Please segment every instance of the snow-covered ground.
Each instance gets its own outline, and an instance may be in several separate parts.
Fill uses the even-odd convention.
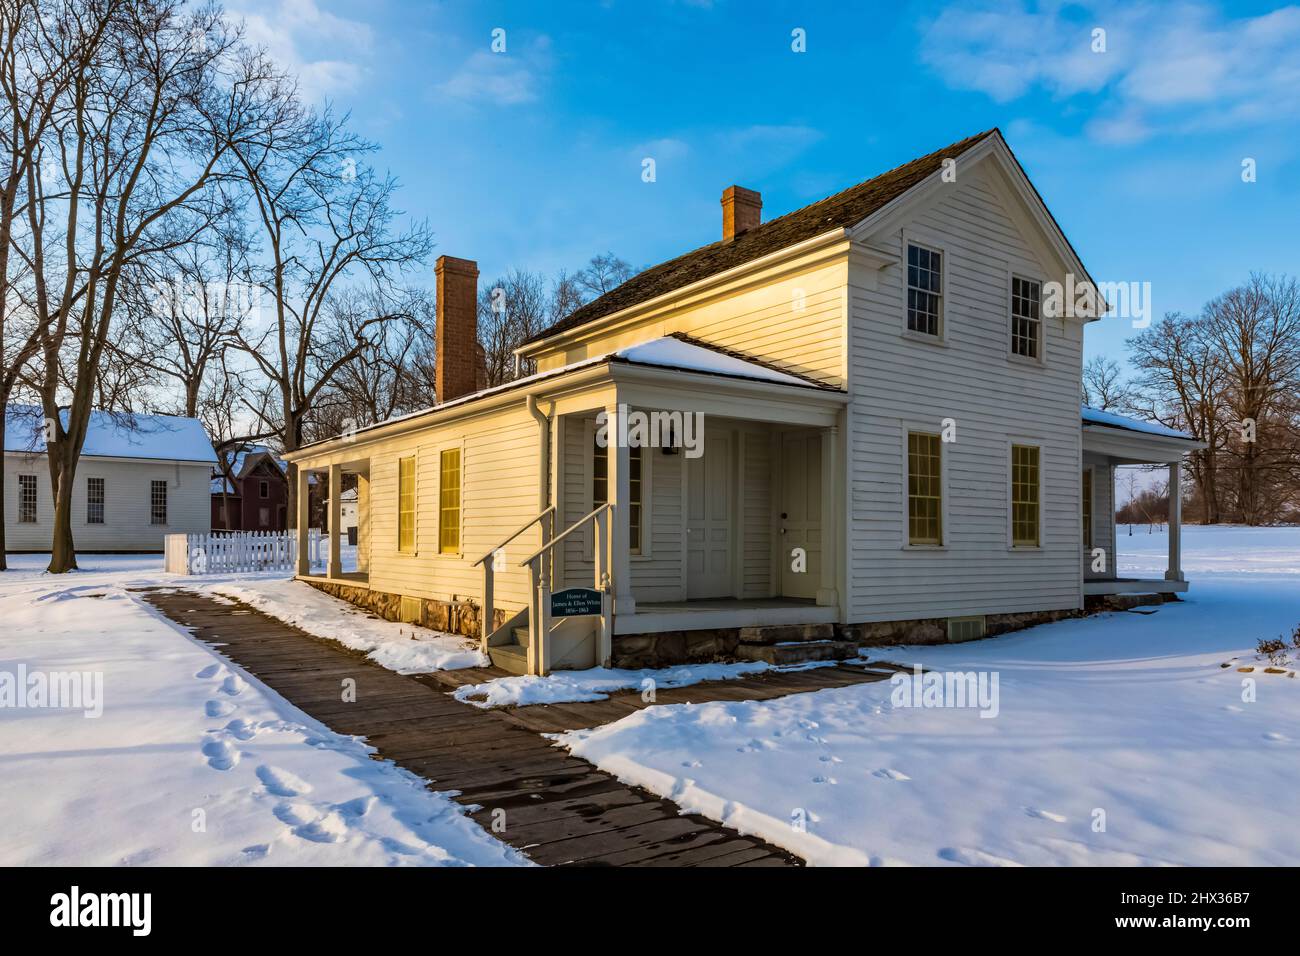
[[[637,688],[644,692],[687,686],[706,681],[729,680],[769,670],[801,670],[811,667],[834,666],[834,662],[802,664],[778,668],[764,662],[745,661],[732,663],[707,663],[643,669],[592,668],[579,671],[557,671],[545,677],[526,675],[501,678],[475,685],[463,685],[454,692],[457,699],[485,708],[513,705],[525,706],[539,704],[606,700],[612,691]]]
[[[83,556],[79,573],[56,577],[42,574],[45,556],[10,556],[17,570],[0,574],[0,620],[5,621],[5,639],[0,645],[0,674],[82,672],[92,675],[78,709],[0,707],[0,865],[52,864],[501,865],[527,862],[470,821],[459,807],[392,763],[370,759],[371,748],[329,730],[168,622],[126,590],[133,586],[179,583],[161,572],[161,557]],[[285,582],[262,576],[238,576],[237,586],[274,589]],[[101,706],[102,716],[83,716]]]
[[[997,716],[982,717],[978,708],[895,707],[895,686],[886,681],[762,702],[662,706],[645,710],[605,727],[561,736],[572,751],[621,777],[669,797],[684,807],[764,837],[818,864],[1114,865],[1159,864],[1300,864],[1300,830],[1295,825],[1295,794],[1300,791],[1300,679],[1221,667],[1232,658],[1255,664],[1255,642],[1289,633],[1300,623],[1300,529],[1185,528],[1183,564],[1193,582],[1186,601],[1144,613],[1110,613],[962,645],[890,649],[888,657],[938,671],[998,675]],[[1120,532],[1120,568],[1163,573],[1167,551],[1164,535]]]

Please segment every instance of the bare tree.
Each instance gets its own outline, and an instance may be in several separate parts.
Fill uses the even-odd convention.
[[[262,237],[266,264],[260,279],[269,297],[269,322],[261,329],[248,324],[238,332],[239,344],[277,392],[276,407],[261,418],[262,425],[274,428],[281,451],[290,452],[302,446],[306,424],[319,398],[343,367],[372,346],[380,325],[400,315],[400,309],[375,315],[358,324],[340,324],[328,308],[337,287],[339,291],[353,278],[362,278],[383,297],[388,295],[394,276],[427,259],[432,247],[431,235],[423,222],[399,232],[395,224],[401,213],[391,205],[397,182],[362,163],[374,147],[347,131],[344,119],[299,110],[252,141],[239,144],[236,150]],[[297,471],[289,466],[289,526],[296,527]],[[331,342],[327,355],[320,345],[332,336],[345,337]]]
[[[495,386],[510,381],[515,377],[514,352],[525,341],[546,326],[550,312],[545,278],[539,273],[515,269],[480,291],[478,306],[478,339],[484,353],[487,386]]]
[[[1113,359],[1098,355],[1088,360],[1083,366],[1082,375],[1084,404],[1099,410],[1121,412],[1132,410],[1137,397],[1137,389],[1125,379],[1120,364]]]
[[[577,286],[587,298],[594,298],[605,294],[629,279],[635,274],[635,270],[624,260],[610,252],[593,256],[586,267],[579,271],[574,277]]]
[[[1169,312],[1159,322],[1128,341],[1133,363],[1140,371],[1141,397],[1134,399],[1148,416],[1170,427],[1182,428],[1208,444],[1208,448],[1190,453],[1187,465],[1202,506],[1202,521],[1207,524],[1219,523],[1221,514],[1218,481],[1219,455],[1226,442],[1229,425],[1224,404],[1224,391],[1227,379],[1226,369],[1204,319]]]

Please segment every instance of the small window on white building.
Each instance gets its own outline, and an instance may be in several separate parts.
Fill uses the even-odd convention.
[[[909,331],[938,337],[941,331],[942,315],[942,252],[914,244],[909,244],[907,250],[907,327]]]
[[[1011,345],[1013,354],[1034,359],[1041,358],[1042,347],[1041,298],[1041,286],[1037,281],[1013,276],[1011,282]]]
[[[101,477],[87,477],[87,511],[86,520],[87,524],[105,524],[105,479]]]
[[[37,523],[37,475],[19,475],[18,523]]]
[[[150,509],[152,525],[167,525],[168,502],[167,482],[163,480],[152,480],[151,485]]]

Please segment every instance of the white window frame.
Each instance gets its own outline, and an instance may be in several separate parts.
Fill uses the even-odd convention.
[[[39,476],[32,474],[18,474],[17,478],[18,484],[18,494],[16,498],[17,506],[17,524],[39,524],[39,505],[40,495]],[[23,479],[31,479],[30,486],[32,491],[30,519],[24,519],[24,503],[23,499],[26,483]]]
[[[85,526],[101,526],[106,525],[107,509],[107,495],[106,480],[103,476],[91,475],[86,477],[85,520]],[[91,521],[90,508],[92,504],[90,490],[93,481],[100,482],[101,498],[99,502],[100,512],[100,521]]]
[[[168,527],[170,519],[169,482],[164,479],[150,479],[149,513],[151,527]],[[154,508],[155,504],[155,492],[160,484],[163,490],[163,521],[157,521]]]
[[[901,533],[901,549],[911,551],[948,551],[950,541],[949,500],[950,447],[956,444],[942,442],[943,427],[941,423],[904,420],[900,422],[900,449]],[[908,482],[910,470],[908,439],[909,433],[921,433],[940,436],[940,544],[913,544],[910,539],[909,490]]]
[[[940,345],[947,345],[946,307],[949,287],[949,255],[946,248],[924,241],[904,230],[902,237],[902,254],[900,263],[901,305],[901,331],[904,338],[914,341]],[[937,324],[937,330],[935,335],[910,329],[908,322],[908,292],[910,285],[908,278],[908,254],[910,245],[940,255],[939,281],[940,285]]]
[[[1008,438],[1005,444],[1004,454],[1006,485],[1006,538],[1008,550],[1018,552],[1036,552],[1044,550],[1047,533],[1045,518],[1045,487],[1046,463],[1045,444],[1041,438],[1022,436],[1014,436]],[[1025,446],[1038,448],[1038,545],[1016,544],[1014,538],[1013,477],[1012,446]]]
[[[1021,270],[1008,270],[1006,286],[1007,302],[1007,353],[1010,360],[1016,363],[1039,367],[1047,365],[1047,339],[1045,318],[1042,305],[1044,281],[1032,272]],[[1014,352],[1014,325],[1015,321],[1013,288],[1015,279],[1036,283],[1039,290],[1038,347],[1038,355],[1031,357]]]

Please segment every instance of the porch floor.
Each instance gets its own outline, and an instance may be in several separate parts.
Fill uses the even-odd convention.
[[[717,628],[791,624],[835,623],[838,618],[838,608],[819,606],[811,599],[790,598],[746,599],[717,598],[672,602],[637,602],[634,615],[615,614],[614,629],[616,634],[658,633],[677,630],[701,630]]]
[[[1110,577],[1084,579],[1084,595],[1103,595],[1133,593],[1182,593],[1188,591],[1189,583],[1185,580],[1170,580],[1162,578]]]

